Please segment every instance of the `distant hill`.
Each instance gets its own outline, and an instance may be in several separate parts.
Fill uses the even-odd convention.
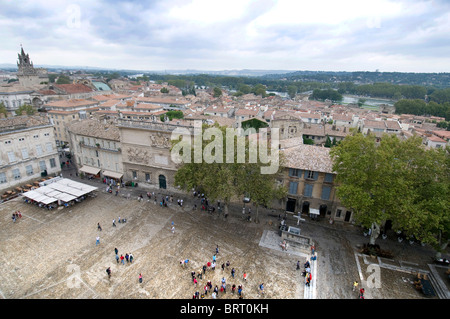
[[[268,80],[282,80],[291,81],[318,82],[327,83],[350,82],[357,84],[386,83],[397,84],[442,87],[450,87],[450,73],[417,73],[395,72],[379,72],[359,71],[355,72],[337,71],[296,71],[282,74],[267,74],[261,77]]]

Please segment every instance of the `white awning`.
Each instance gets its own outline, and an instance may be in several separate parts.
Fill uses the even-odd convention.
[[[104,172],[103,170],[103,175],[109,177],[116,179],[118,179],[122,178],[123,174],[122,173],[112,172],[114,171],[109,171],[105,170]]]
[[[100,172],[100,168],[97,168],[89,166],[84,165],[84,166],[80,168],[80,171],[84,172],[89,174],[96,175]]]
[[[319,215],[320,215],[320,213],[318,209],[316,209],[310,208],[310,214]]]
[[[34,190],[23,193],[23,196],[31,199],[38,202],[42,203],[47,204],[60,200],[64,202],[69,202],[98,189],[97,187],[92,186],[74,181],[69,179],[63,178],[52,183],[48,185],[40,187]]]

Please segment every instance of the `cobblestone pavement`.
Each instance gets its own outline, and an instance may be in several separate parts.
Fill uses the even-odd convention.
[[[434,279],[433,283],[441,298],[448,298],[448,280],[444,275],[446,268],[429,264],[434,253],[430,247],[397,242],[393,235],[385,240],[379,239],[380,246],[394,253],[394,260],[378,259],[358,254],[358,247],[367,242],[359,227],[347,224],[329,224],[324,221],[312,221],[307,218],[299,226],[303,235],[313,238],[318,257],[312,265],[313,278],[311,287],[305,287],[304,279],[296,268],[297,261],[303,263],[311,256],[307,253],[293,249],[281,250],[277,219],[270,210],[260,209],[260,223],[243,221],[240,204],[231,205],[229,218],[192,209],[194,203],[200,202],[190,195],[173,193],[175,201],[164,209],[152,200],[137,201],[137,196],[153,190],[141,187],[122,189],[120,196],[106,193],[104,184],[97,181],[81,180],[66,169],[63,174],[67,177],[100,187],[97,195],[71,207],[49,211],[23,202],[20,198],[0,204],[0,297],[7,299],[27,298],[56,299],[88,298],[129,299],[152,298],[156,299],[191,298],[195,291],[202,292],[207,279],[220,287],[222,278],[226,279],[226,293],[219,293],[219,298],[237,299],[237,294],[231,294],[231,284],[243,285],[244,298],[297,299],[356,299],[358,294],[351,289],[352,282],[357,279],[366,290],[366,299],[423,299],[423,295],[414,289],[412,281],[416,272],[429,273]],[[209,268],[196,287],[191,278],[191,271],[198,273],[203,265],[212,260],[217,244],[220,250],[215,271]],[[116,263],[114,248],[118,248],[120,254],[133,253],[134,263]],[[19,209],[24,216],[14,224],[11,219],[11,213]],[[112,227],[112,219],[127,218],[126,223]],[[165,190],[153,189],[159,198],[170,193]],[[297,221],[288,214],[287,225],[296,225]],[[265,283],[264,296],[258,289],[259,283]],[[179,197],[185,200],[182,208],[175,203]],[[222,272],[221,264],[230,261],[230,266]],[[110,266],[113,274],[109,280],[105,271]],[[231,277],[231,268],[236,268],[236,278]],[[182,267],[179,261],[189,259],[188,264]],[[137,282],[140,272],[144,278],[142,283]],[[242,277],[244,271],[249,274],[245,282]],[[100,245],[95,244],[96,236],[100,236]],[[97,231],[97,223],[101,224],[103,231]],[[173,221],[176,231],[171,231]],[[129,192],[131,199],[125,199]]]

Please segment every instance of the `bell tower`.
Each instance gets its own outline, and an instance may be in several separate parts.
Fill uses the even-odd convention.
[[[48,83],[48,79],[47,70],[40,68],[34,68],[33,63],[30,59],[29,54],[25,53],[23,48],[21,45],[21,51],[18,55],[18,59],[17,66],[18,68],[17,75],[20,84],[24,87],[28,87],[32,86],[41,85],[44,83]]]

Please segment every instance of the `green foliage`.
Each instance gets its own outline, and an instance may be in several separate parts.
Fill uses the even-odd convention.
[[[429,97],[430,101],[437,102],[435,103],[441,104],[449,102],[450,104],[450,88],[446,88],[448,89],[444,89],[436,90],[432,93],[431,93]]]
[[[258,133],[260,128],[265,128],[269,126],[269,124],[258,119],[252,118],[254,119],[247,120],[242,122],[242,127],[245,131],[246,130],[250,128],[256,129],[254,130]]]
[[[329,136],[327,134],[326,139],[326,143],[325,141],[324,147],[331,148],[333,144]]]
[[[20,116],[21,115],[34,115],[36,111],[31,105],[27,104],[23,104],[15,111],[16,115]],[[26,114],[21,114],[24,113]]]
[[[446,130],[450,131],[450,121],[442,121],[437,123],[437,127],[441,128],[445,128]]]
[[[169,91],[167,87],[162,87],[164,88],[161,88],[160,92],[163,93],[169,93]]]
[[[427,104],[424,100],[416,99],[411,100],[405,99],[397,101],[394,105],[396,114],[410,114],[424,116],[436,116],[445,118],[446,121],[450,121],[450,102],[445,102],[441,104],[432,101]]]
[[[5,117],[9,116],[8,115],[7,109],[3,102],[0,102],[0,114],[4,114]]]
[[[200,190],[205,193],[210,201],[221,200],[225,206],[225,211],[227,211],[229,202],[233,199],[240,199],[243,194],[247,194],[251,196],[253,202],[258,205],[269,205],[271,200],[284,195],[283,188],[278,186],[275,181],[277,174],[260,174],[260,168],[267,165],[258,161],[254,163],[250,161],[250,153],[249,142],[247,138],[242,139],[235,136],[227,138],[233,138],[234,153],[234,158],[228,159],[225,150],[225,145],[227,145],[226,127],[203,125],[202,131],[201,148],[196,151],[203,155],[210,151],[217,157],[215,161],[206,161],[204,155],[201,161],[196,162],[194,144],[190,148],[190,160],[181,164],[175,175],[175,184],[184,190],[189,191],[193,189]],[[213,127],[217,128],[222,133],[218,136],[205,137],[205,130]],[[238,160],[238,149],[244,145],[244,162]],[[216,146],[210,148],[213,143],[223,144],[223,150],[218,149]],[[177,145],[181,141],[173,141],[172,151]]]
[[[60,75],[59,75],[57,80],[56,83],[57,84],[71,84],[72,82],[72,80],[67,76],[62,74]]]
[[[214,87],[213,92],[213,97],[216,98],[220,97],[222,94],[222,90],[220,88],[216,87]]]
[[[303,136],[303,144],[310,145],[314,145],[314,141],[311,139],[307,138]]]
[[[362,107],[367,100],[363,98],[359,98],[357,103],[359,107]]]
[[[251,92],[256,95],[261,95],[262,97],[266,97],[267,95],[266,91],[266,87],[262,84],[257,84],[252,88]]]
[[[337,146],[332,148],[330,152],[333,159],[333,169],[336,173],[337,195],[344,206],[353,210],[355,219],[367,228],[374,224],[380,225],[387,220],[392,220],[394,229],[401,230],[408,235],[412,235],[424,242],[436,244],[438,232],[448,237],[449,213],[448,215],[450,181],[449,150],[424,149],[420,137],[413,137],[406,140],[400,140],[394,135],[384,135],[378,145],[374,136],[354,132],[348,136]]]
[[[184,115],[182,111],[176,110],[171,110],[165,113],[166,114],[161,114],[160,117],[161,121],[165,121],[163,120],[167,117],[169,120],[170,121],[175,118],[178,119],[183,119],[184,117]]]
[[[295,97],[297,93],[298,87],[294,85],[289,85],[287,88],[287,90],[288,94],[291,99]]]
[[[331,89],[327,89],[323,90],[319,89],[314,89],[311,98],[315,100],[322,100],[322,101],[326,100],[330,100],[334,102],[337,102],[342,101],[343,97],[340,93],[335,90]]]

